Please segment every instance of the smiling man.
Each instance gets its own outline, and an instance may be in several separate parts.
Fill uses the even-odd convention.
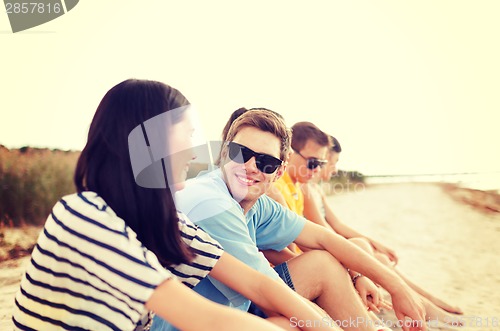
[[[266,193],[270,197],[301,216],[304,216],[304,196],[301,187],[302,184],[308,183],[321,168],[327,164],[326,156],[330,145],[329,137],[315,125],[310,122],[299,122],[292,126],[291,152],[287,164],[286,169],[282,176],[276,181],[273,184]],[[269,250],[264,252],[267,259],[274,264],[279,264],[302,253],[295,243],[291,243],[286,250],[279,252]]]
[[[301,184],[308,183],[321,168],[327,164],[326,157],[330,143],[328,136],[315,125],[309,122],[299,122],[292,126],[293,133],[291,142],[292,152],[289,157],[285,173],[273,185],[267,193],[276,200],[280,202],[299,215],[303,216],[304,204],[304,198],[300,186]],[[279,199],[284,198],[284,203]]]
[[[293,212],[285,208],[264,194],[269,188],[284,172],[284,162],[290,150],[291,132],[279,117],[267,110],[251,110],[238,117],[230,127],[221,155],[221,168],[217,170],[188,181],[184,190],[177,193],[176,198],[177,207],[221,244],[225,250],[256,270],[285,283],[304,297],[313,300],[334,319],[346,324],[344,330],[377,330],[355,289],[343,265],[362,272],[382,285],[391,293],[395,310],[400,319],[407,317],[421,324],[419,328],[425,330],[425,313],[420,302],[415,298],[413,293],[396,274],[343,238],[324,228],[307,221]],[[214,301],[247,311],[251,301],[212,278],[205,278],[193,290]],[[273,269],[260,251],[265,250],[281,251],[294,241],[309,251],[291,260],[278,265]]]

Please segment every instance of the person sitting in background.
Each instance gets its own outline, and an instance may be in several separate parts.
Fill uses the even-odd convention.
[[[172,193],[183,188],[189,162],[194,158],[191,141],[194,128],[190,118],[192,110],[186,98],[177,90],[160,82],[141,80],[127,80],[110,89],[99,104],[91,124],[86,145],[79,158],[74,177],[77,193],[63,197],[53,208],[39,237],[15,298],[15,304],[12,318],[15,328],[21,330],[147,330],[152,320],[150,310],[183,330],[273,330],[290,329],[291,317],[316,320],[322,317],[301,298],[287,287],[255,271],[223,251],[219,243],[193,224],[182,214],[177,211]],[[209,274],[275,314],[266,320],[209,301],[190,290]],[[321,326],[325,329],[337,329],[329,326]]]
[[[298,122],[292,126],[292,136],[291,143],[292,151],[288,159],[288,163],[283,176],[272,185],[267,192],[267,195],[294,212],[300,216],[304,216],[304,196],[301,190],[301,186],[307,183],[319,172],[321,168],[327,164],[326,158],[330,142],[329,137],[313,123],[307,122]],[[378,313],[380,308],[373,304],[370,299],[379,294],[377,286],[370,280],[366,277],[360,277],[360,273],[354,270],[348,270],[352,280],[366,307]],[[289,248],[278,252],[268,250],[264,252],[267,259],[274,264],[279,264],[301,254],[302,250],[289,245]]]
[[[321,181],[329,181],[333,175],[337,174],[337,163],[339,160],[339,155],[342,150],[341,145],[335,137],[330,136],[331,144],[328,153],[327,159],[328,163],[324,166],[315,174],[314,178],[301,186],[304,199],[304,215],[308,220],[325,227],[335,232],[354,243],[361,248],[378,259],[382,263],[393,270],[415,291],[421,296],[425,304],[428,319],[438,320],[452,324],[459,324],[458,319],[448,313],[459,314],[463,314],[460,308],[450,305],[429,293],[413,282],[396,267],[398,260],[397,254],[391,249],[379,242],[367,236],[360,233],[339,220],[334,213],[320,184]]]
[[[376,330],[376,326],[367,312],[355,290],[351,281],[341,263],[365,273],[389,288],[392,295],[396,314],[402,320],[408,317],[413,325],[417,325],[423,330],[427,329],[424,320],[425,313],[419,301],[414,299],[414,294],[394,273],[345,239],[322,227],[315,225],[280,205],[264,194],[272,183],[283,174],[285,160],[289,151],[291,134],[281,118],[267,110],[250,110],[238,117],[231,125],[221,151],[221,168],[204,174],[188,181],[184,190],[177,192],[176,197],[177,206],[196,223],[221,243],[225,250],[257,270],[278,280],[282,279],[300,294],[309,299],[313,300],[333,318],[340,321],[358,320],[365,322],[347,325],[345,329]],[[209,277],[202,280],[193,290],[212,300],[244,310],[249,309],[250,301]],[[272,268],[259,250],[271,249],[279,251],[294,241],[310,250],[298,257]],[[381,303],[377,293],[373,293],[374,305]]]
[[[280,179],[273,183],[266,194],[284,206],[301,216],[304,216],[303,212],[304,208],[304,198],[300,187],[301,183],[308,181],[318,172],[321,167],[326,164],[326,156],[329,144],[328,137],[318,128],[313,124],[309,122],[299,122],[292,126],[292,139],[291,143],[292,151],[289,156],[287,162],[287,166],[283,175]],[[277,253],[269,251],[265,253],[266,257],[274,263],[279,263],[303,252],[295,244],[291,244],[288,249]],[[306,162],[304,167],[304,161]]]

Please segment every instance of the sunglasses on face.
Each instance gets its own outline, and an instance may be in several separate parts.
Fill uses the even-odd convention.
[[[267,174],[271,174],[275,172],[283,163],[283,161],[270,155],[255,152],[247,147],[234,142],[227,142],[228,150],[228,155],[231,160],[237,163],[242,164],[246,163],[253,157],[255,157],[256,167],[262,172]]]
[[[307,161],[307,165],[306,165],[309,170],[313,170],[319,167],[322,167],[326,165],[327,164],[327,160],[324,160],[311,157],[312,158],[307,158],[303,156],[300,152],[294,150],[294,152],[301,156],[301,157]]]

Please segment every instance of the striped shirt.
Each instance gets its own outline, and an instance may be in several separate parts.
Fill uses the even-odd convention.
[[[95,193],[89,191],[64,197],[55,206],[50,214],[34,248],[30,262],[22,279],[20,289],[16,295],[13,316],[13,321],[16,329],[27,330],[140,330],[149,324],[151,317],[145,306],[156,287],[168,278],[177,278],[188,286],[193,287],[210,272],[222,253],[222,248],[204,232],[195,226],[181,214],[179,224],[182,238],[196,252],[196,257],[189,265],[184,264],[163,268],[155,254],[145,248],[137,238],[135,232]]]

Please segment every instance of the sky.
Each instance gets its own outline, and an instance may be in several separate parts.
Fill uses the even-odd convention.
[[[327,1],[319,0],[312,2],[288,0],[242,2],[233,0],[211,1],[91,1],[81,0],[75,8],[55,20],[22,32],[12,33],[6,12],[0,12],[0,143],[10,148],[28,146],[80,150],[84,147],[89,126],[99,101],[111,87],[128,78],[139,78],[159,80],[179,89],[197,108],[207,140],[217,140],[230,113],[240,107],[266,107],[281,113],[289,126],[299,121],[309,121],[338,138],[343,148],[339,165],[341,169],[357,170],[370,175],[397,174],[415,174],[500,171],[500,19],[500,1],[429,0],[409,1],[390,0]]]

